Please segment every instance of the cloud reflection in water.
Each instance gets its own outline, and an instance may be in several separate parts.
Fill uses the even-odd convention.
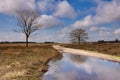
[[[63,58],[60,60],[55,62],[51,61],[50,60],[48,72],[45,73],[43,77],[43,80],[120,80],[120,64],[118,63],[116,63],[108,61],[95,58],[83,56],[78,55],[68,54],[64,53],[66,54],[63,54]]]

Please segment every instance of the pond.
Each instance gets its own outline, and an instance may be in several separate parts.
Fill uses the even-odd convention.
[[[48,65],[49,65],[48,71],[43,75],[43,80],[120,80],[120,64],[116,62],[113,62],[109,61],[96,58],[83,56],[79,55],[75,55],[71,54],[63,53],[63,58],[61,60],[55,61],[50,61]]]

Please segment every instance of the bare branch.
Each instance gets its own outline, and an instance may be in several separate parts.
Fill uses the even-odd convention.
[[[30,35],[34,33],[35,31],[39,30],[41,26],[39,22],[38,23],[38,18],[40,18],[40,15],[36,12],[35,11],[23,10],[24,11],[19,11],[15,12],[17,13],[17,19],[18,23],[17,24],[19,28],[18,30],[15,30],[15,32],[20,32],[24,34],[25,34],[26,38],[26,44],[27,42],[28,44],[28,39]],[[27,46],[29,44],[25,45]]]
[[[82,40],[82,42],[87,40],[85,39],[88,39],[88,33],[85,33],[87,32],[83,29],[77,29],[73,30],[70,34],[71,42],[75,42],[80,43]]]

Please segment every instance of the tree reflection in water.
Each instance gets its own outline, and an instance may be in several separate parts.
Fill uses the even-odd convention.
[[[75,62],[76,63],[82,63],[86,62],[87,58],[86,56],[76,55],[70,55],[71,61]]]
[[[60,60],[53,62],[55,61],[50,61],[49,63],[49,67],[48,71],[44,74],[43,79],[44,80],[120,80],[120,64],[111,62],[109,61],[104,61],[104,60],[92,57],[90,57],[79,55],[75,55],[71,54],[63,53],[63,58]],[[113,73],[111,74],[108,73]]]

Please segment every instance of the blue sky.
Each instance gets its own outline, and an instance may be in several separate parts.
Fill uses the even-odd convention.
[[[42,24],[44,29],[37,31],[38,35],[29,39],[31,41],[42,42],[46,41],[63,42],[68,42],[70,41],[69,34],[72,30],[79,28],[83,28],[84,29],[88,32],[89,36],[88,42],[89,41],[108,40],[115,40],[116,38],[120,39],[120,1],[118,0],[5,0],[1,0],[0,7],[0,27],[1,25],[0,33],[0,41],[23,41],[26,39],[25,38],[24,34],[14,32],[14,29],[18,29],[17,25],[17,21],[15,17],[15,11],[18,10],[28,10],[26,9],[32,10],[36,10],[40,12],[41,16],[39,20],[41,24]]]

